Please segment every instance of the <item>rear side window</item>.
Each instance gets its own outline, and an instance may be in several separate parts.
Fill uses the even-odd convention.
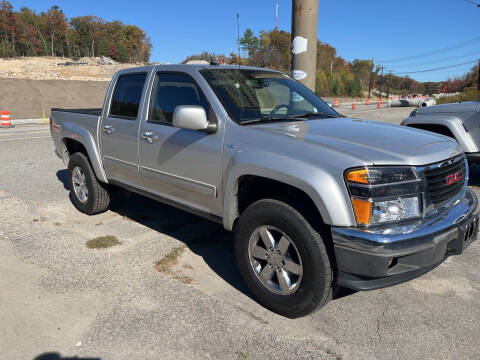
[[[110,116],[135,120],[137,116],[140,102],[146,77],[146,73],[142,73],[138,74],[129,74],[120,76],[117,81],[112,99],[110,111]]]
[[[202,106],[208,115],[209,106],[203,94],[192,77],[184,73],[158,73],[155,83],[150,105],[148,122],[166,125],[171,124],[175,108],[180,105],[193,105]]]

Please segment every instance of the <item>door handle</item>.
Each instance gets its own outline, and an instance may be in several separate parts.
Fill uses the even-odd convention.
[[[158,140],[158,136],[153,132],[152,131],[148,131],[144,133],[143,133],[141,137],[149,143],[153,143],[151,142]]]
[[[102,131],[107,134],[112,134],[115,130],[112,126],[108,125],[104,125],[106,126],[103,126]]]

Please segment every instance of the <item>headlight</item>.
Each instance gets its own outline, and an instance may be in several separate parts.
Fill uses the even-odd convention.
[[[373,206],[372,223],[379,223],[393,221],[398,221],[406,219],[415,218],[420,215],[419,208],[419,196],[414,196],[416,197],[400,198],[391,200],[381,201],[377,201],[373,202]]]
[[[377,225],[390,222],[397,222],[420,217],[421,213],[421,184],[414,170],[410,167],[369,167],[367,168],[355,169],[347,171],[345,175],[345,180],[351,196],[352,205],[354,210],[357,222],[361,226],[366,226]]]

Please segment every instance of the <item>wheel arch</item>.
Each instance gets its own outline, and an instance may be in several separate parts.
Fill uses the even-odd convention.
[[[425,116],[426,117],[410,117],[404,121],[405,126],[432,132],[450,137],[457,141],[465,152],[477,152],[480,150],[472,139],[469,133],[465,129],[462,122],[458,117],[452,116],[440,116],[433,118]]]
[[[75,152],[81,152],[85,154],[89,160],[97,178],[100,182],[108,183],[108,182],[96,144],[92,135],[85,129],[74,124],[69,124],[67,123],[62,125],[62,141],[64,148],[62,156],[64,162],[68,161],[68,157],[72,155]]]
[[[260,199],[265,198],[286,197],[292,199],[291,205],[301,203],[303,209],[298,209],[312,224],[325,225],[337,224],[340,221],[347,226],[353,225],[352,216],[347,205],[342,206],[341,200],[333,213],[327,205],[325,199],[314,186],[314,185],[288,175],[283,173],[272,173],[266,174],[264,168],[261,173],[249,172],[243,173],[229,179],[225,188],[224,205],[224,217],[223,215],[224,227],[228,230],[232,230],[237,220],[240,216],[243,210],[250,204]],[[330,186],[326,186],[325,191],[330,191],[332,196],[338,198],[339,193]]]

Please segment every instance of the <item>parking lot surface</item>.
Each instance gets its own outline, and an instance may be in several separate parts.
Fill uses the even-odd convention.
[[[58,354],[58,359],[77,356],[92,359],[390,359],[474,359],[480,357],[480,273],[478,269],[480,241],[474,242],[462,256],[452,257],[423,277],[394,287],[368,292],[352,292],[344,290],[324,308],[310,316],[293,320],[274,314],[257,304],[241,281],[234,259],[232,236],[217,225],[137,195],[114,195],[110,211],[90,217],[76,211],[69,198],[65,165],[53,154],[53,146],[47,125],[31,125],[0,130],[0,211],[2,218],[0,236],[0,359],[40,359],[48,353]],[[413,109],[374,109],[357,109],[356,115],[399,123]],[[107,249],[87,248],[86,241],[108,235],[116,237],[121,243]],[[472,168],[471,185],[480,184],[480,169]]]

